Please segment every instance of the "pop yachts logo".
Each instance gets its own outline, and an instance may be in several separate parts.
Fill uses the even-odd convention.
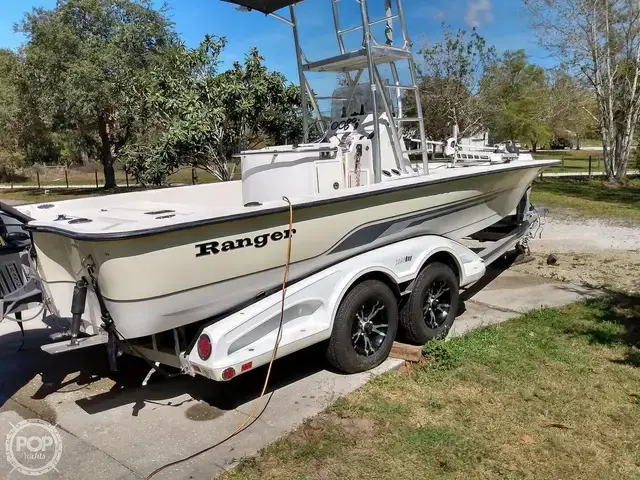
[[[283,239],[287,239],[291,236],[296,233],[296,229],[287,230],[261,234],[254,237],[245,237],[232,240],[228,240],[223,242],[213,241],[195,245],[197,250],[196,257],[198,257],[230,251],[240,249],[247,247],[263,248],[271,241],[276,242]]]
[[[39,419],[29,419],[12,426],[11,431],[7,434],[5,443],[6,459],[13,468],[24,475],[33,476],[39,476],[54,470],[59,473],[56,467],[62,455],[62,439],[55,426]]]

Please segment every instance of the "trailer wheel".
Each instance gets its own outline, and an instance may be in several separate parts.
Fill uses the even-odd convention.
[[[377,280],[367,280],[353,287],[343,299],[335,316],[333,329],[326,352],[327,359],[335,367],[347,373],[355,373],[371,369],[379,365],[388,357],[398,329],[398,307],[396,297],[388,286]]]
[[[451,268],[441,263],[435,262],[423,269],[417,277],[408,301],[404,305],[400,314],[400,323],[407,337],[412,341],[422,345],[433,339],[446,337],[455,319],[458,310],[459,294],[458,279]]]

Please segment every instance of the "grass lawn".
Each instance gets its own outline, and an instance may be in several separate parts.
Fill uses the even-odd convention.
[[[635,220],[640,220],[640,179],[632,179],[626,187],[613,186],[601,180],[548,178],[535,181],[532,190],[532,204],[549,207],[572,208],[585,215],[594,217],[609,218],[614,217]]]
[[[80,169],[82,168],[69,169],[66,176],[63,168],[51,168],[40,174],[40,185],[50,185],[63,186],[67,184],[72,185],[95,185],[96,181],[96,171],[89,169]],[[37,185],[37,178],[35,170],[26,170],[20,175],[16,175],[13,179],[13,185],[17,187],[27,185]],[[182,168],[167,178],[167,183],[192,183],[192,172],[191,168]],[[198,169],[196,173],[198,183],[206,183],[216,181],[214,176],[202,170]],[[127,186],[127,175],[121,170],[116,169],[116,181],[119,186]],[[104,185],[104,175],[102,170],[98,168],[97,172],[98,186]],[[128,177],[129,185],[133,186],[135,181],[132,177]],[[6,180],[1,183],[8,186],[10,181]]]
[[[222,479],[352,479],[371,478],[410,479],[422,478],[581,479],[639,479],[640,471],[640,352],[634,347],[640,340],[640,297],[619,297],[614,300],[598,299],[560,309],[541,309],[502,325],[488,327],[447,342],[432,342],[425,348],[430,361],[375,378],[316,417],[224,475]]]
[[[597,160],[597,158],[602,156],[601,152],[585,150],[561,150],[544,150],[531,154],[536,158],[547,158],[551,157],[561,159],[559,158],[564,158],[568,160],[587,160],[591,156],[593,161]]]
[[[39,203],[49,201],[54,201],[69,200],[79,198],[117,193],[123,193],[137,190],[137,188],[130,188],[122,187],[115,190],[106,190],[103,188],[90,188],[50,189],[47,194],[44,189],[21,189],[17,187],[13,189],[0,190],[0,201],[11,200],[17,201],[23,203]]]
[[[535,159],[557,159],[562,161],[562,165],[552,167],[547,171],[552,172],[587,172],[589,169],[589,156],[592,160],[591,165],[591,171],[595,173],[604,171],[604,165],[601,152],[582,150],[549,150],[532,154]],[[628,169],[633,169],[634,165],[630,165]]]
[[[592,173],[604,172],[604,162],[602,156],[602,151],[584,150],[545,150],[532,154],[535,159],[554,159],[561,160],[562,164],[549,169],[550,172],[589,172],[589,158],[591,158],[591,169]],[[640,169],[640,164],[635,158],[632,152],[628,167],[629,170],[636,170]]]
[[[581,146],[586,147],[602,147],[602,140],[600,139],[581,139],[580,144]]]

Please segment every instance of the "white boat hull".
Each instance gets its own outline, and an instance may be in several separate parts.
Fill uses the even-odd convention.
[[[293,231],[289,232],[287,211],[281,209],[277,212],[149,235],[109,240],[74,239],[57,233],[34,229],[34,241],[44,285],[59,316],[70,317],[74,283],[85,274],[86,259],[91,258],[95,265],[103,297],[120,335],[126,338],[141,337],[214,317],[278,289],[282,280],[288,235],[292,235],[291,281],[299,280],[333,264],[374,248],[418,235],[433,234],[459,239],[486,228],[512,212],[544,164],[523,162],[519,165],[480,170],[478,175],[444,177],[435,179],[425,176],[424,181],[402,189],[389,188],[353,198],[333,198],[329,201],[294,206]],[[88,324],[100,325],[100,312],[95,295],[90,290],[83,319]]]

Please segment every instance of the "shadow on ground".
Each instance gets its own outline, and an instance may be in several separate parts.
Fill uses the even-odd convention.
[[[157,406],[179,407],[186,403],[192,403],[186,414],[193,420],[214,418],[258,398],[262,390],[267,370],[266,366],[255,369],[228,382],[216,382],[201,376],[192,377],[183,375],[167,378],[157,372],[152,375],[147,385],[141,386],[151,367],[141,358],[124,355],[119,358],[119,371],[110,371],[105,344],[52,356],[42,351],[40,346],[51,342],[49,335],[61,329],[50,316],[41,328],[27,330],[24,350],[17,352],[21,339],[19,331],[3,335],[0,340],[0,407],[11,398],[31,409],[50,422],[55,423],[56,410],[47,404],[60,401],[60,394],[69,394],[73,402],[90,415],[130,405],[132,416],[137,416],[142,409]],[[323,354],[323,343],[286,356],[276,361],[265,393],[270,393],[323,370],[331,370]],[[465,311],[464,300],[470,298],[493,281],[515,262],[517,255],[509,255],[495,262],[481,281],[463,293],[460,304],[459,314]],[[177,369],[163,368],[170,373],[177,373]]]
[[[477,282],[462,292],[460,296],[460,305],[462,306],[462,310],[459,309],[458,316],[464,312],[464,301],[472,299],[476,294],[485,288],[503,273],[522,259],[520,255],[514,251],[513,251],[497,259],[487,267],[485,275]],[[471,250],[481,250],[485,247],[481,247]]]
[[[77,400],[76,404],[91,415],[124,405],[132,404],[132,415],[137,416],[139,411],[149,405],[158,404],[179,407],[186,401],[175,403],[170,400],[185,394],[191,398],[187,402],[195,401],[192,410],[186,413],[191,420],[204,420],[221,415],[259,397],[263,387],[267,371],[267,366],[257,368],[228,382],[216,382],[201,376],[192,377],[183,375],[167,378],[158,373],[154,373],[146,387],[140,384],[150,369],[144,361],[136,357],[122,356],[119,372],[101,372],[115,382],[108,391]],[[270,393],[325,369],[324,357],[317,347],[292,354],[275,362],[265,394]],[[166,369],[172,373],[178,371]],[[107,352],[101,352],[106,357]]]
[[[591,343],[603,345],[621,345],[629,348],[622,362],[640,367],[640,295],[629,295],[616,292],[608,292],[608,297],[587,300],[586,305],[592,313],[592,317],[597,323],[597,327],[593,328],[581,329],[572,328],[567,332],[586,336]]]
[[[40,346],[51,342],[49,336],[60,329],[49,316],[42,328],[26,330],[24,349],[19,350],[22,335],[17,331],[0,336],[0,408],[11,398],[53,424],[56,424],[56,413],[51,404],[60,402],[60,394],[69,394],[77,405],[90,415],[131,404],[131,415],[136,417],[143,408],[155,405],[179,407],[186,402],[193,402],[200,410],[192,412],[195,420],[218,416],[258,397],[262,389],[266,373],[266,367],[260,367],[229,382],[215,382],[201,376],[192,377],[183,375],[167,378],[157,372],[153,374],[146,386],[141,385],[151,368],[143,359],[123,354],[119,359],[119,371],[110,371],[105,345],[98,345],[71,352],[51,355],[42,351]],[[274,391],[327,368],[320,345],[295,353],[276,361],[274,366],[266,393]],[[174,374],[177,370],[165,367],[166,371]],[[206,412],[202,411],[203,405],[209,407]]]

